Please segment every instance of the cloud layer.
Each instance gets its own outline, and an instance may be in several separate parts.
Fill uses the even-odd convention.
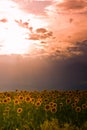
[[[19,5],[19,8],[27,13],[30,13],[36,15],[46,15],[45,10],[45,8],[51,4],[52,4],[52,0],[39,0],[41,1],[35,0],[30,0],[32,1],[26,0],[12,0],[15,2]]]
[[[85,0],[68,0],[70,1],[64,0],[64,1],[60,3],[57,3],[55,4],[57,11],[59,11],[57,10],[64,11],[60,13],[63,13],[65,11],[66,13],[68,12],[69,13],[72,12],[70,13],[86,13],[87,9],[87,1]],[[68,11],[70,11],[70,12],[69,12]]]
[[[83,41],[87,39],[86,33],[87,33],[86,29],[87,25],[87,19],[86,15],[87,3],[85,0],[74,0],[76,1],[71,0],[67,1],[68,0],[58,0],[60,1],[54,0],[47,0],[49,1],[43,0],[40,1],[36,0],[30,0],[32,1],[24,0],[9,0],[11,1],[6,0],[7,4],[6,4],[4,0],[2,1],[0,5],[4,8],[0,8],[0,9],[2,16],[0,19],[0,27],[3,28],[0,32],[2,33],[0,40],[0,41],[4,41],[4,38],[7,34],[11,35],[11,33],[9,34],[9,30],[16,33],[13,33],[16,40],[15,36],[17,33],[18,37],[18,42],[21,37],[24,39],[22,40],[24,43],[28,47],[29,44],[29,48],[27,50],[31,49],[32,50],[32,54],[37,54],[37,56],[40,52],[40,55],[44,53],[44,56],[46,53],[46,56],[49,55],[60,57],[67,57],[67,58],[74,55],[82,55]],[[78,48],[77,42],[82,42],[81,46],[79,47]],[[1,46],[2,46],[6,45],[7,47],[6,43],[2,43]],[[21,33],[20,36],[19,36],[19,32]],[[27,53],[30,51],[26,51]],[[23,37],[21,36],[22,33]],[[77,48],[76,49],[76,50],[73,49]],[[30,46],[31,43],[31,48]]]

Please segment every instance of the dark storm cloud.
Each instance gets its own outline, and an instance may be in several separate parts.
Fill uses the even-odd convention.
[[[61,89],[65,90],[70,89],[83,89],[87,87],[87,84],[86,84],[82,86],[82,83],[87,81],[87,61],[85,60],[86,56],[79,56],[68,59],[62,59],[58,60],[54,59],[50,59],[53,57],[46,58],[34,57],[30,57],[28,56],[24,58],[21,56],[16,55],[12,55],[10,56],[0,56],[0,82],[1,90],[8,90],[23,89],[32,90],[55,89]]]
[[[81,54],[86,55],[87,53],[87,40],[85,40],[81,42],[77,42],[74,47],[68,47],[67,49],[70,53],[77,52],[81,52]]]
[[[63,79],[66,75],[68,77],[64,79],[65,81],[65,85],[66,83],[69,88],[70,88],[71,85],[73,89],[73,85],[75,89],[76,88],[81,89],[79,88],[83,89],[86,88],[87,90],[87,85],[80,86],[80,83],[84,82],[82,81],[87,81],[87,61],[85,59],[87,56],[87,55],[83,55],[81,56],[77,56],[76,58],[76,56],[67,60],[67,63],[64,68],[64,73],[63,71],[64,74]]]
[[[72,42],[70,46],[67,46],[66,49],[62,50],[64,49],[60,49],[60,47],[52,48],[51,47],[51,51],[54,52],[50,54],[53,59],[62,59],[60,58],[65,59],[69,59],[71,56],[71,58],[77,56],[75,57],[83,56],[83,57],[87,55],[87,40],[82,40],[84,41],[73,42],[75,43]]]

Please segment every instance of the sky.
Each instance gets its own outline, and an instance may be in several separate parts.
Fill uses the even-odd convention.
[[[54,89],[60,90],[81,89],[87,89],[87,59],[86,61],[87,53],[87,0],[0,0],[0,91],[5,91],[18,89],[37,90],[41,90],[45,89],[49,90]]]

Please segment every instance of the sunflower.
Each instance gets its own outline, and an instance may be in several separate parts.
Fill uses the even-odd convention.
[[[49,102],[49,105],[52,106],[54,105],[54,102]]]
[[[18,92],[18,89],[14,90],[17,92]]]
[[[16,130],[19,130],[17,127]]]
[[[19,96],[18,98],[19,100],[23,100],[25,98],[23,96]]]
[[[40,96],[37,100],[41,102],[42,102],[42,98]]]
[[[20,103],[18,99],[14,99],[14,105],[18,105]]]
[[[5,99],[3,99],[3,103],[5,104],[9,102],[8,101],[5,97]]]
[[[8,97],[6,98],[8,102],[11,102],[11,97]]]
[[[8,97],[11,97],[11,94],[9,93],[8,92],[6,96]]]
[[[71,104],[72,108],[75,108],[76,106],[76,102],[75,102]]]
[[[44,111],[49,111],[50,109],[50,105],[48,104],[46,104],[44,109],[46,110]]]
[[[57,107],[52,107],[51,110],[52,113],[56,113],[57,111]]]
[[[30,102],[33,104],[35,103],[35,98],[31,98]]]
[[[75,109],[76,112],[80,112],[81,111],[81,107],[77,106]]]
[[[26,96],[25,98],[25,102],[31,102],[31,97],[30,96]]]
[[[44,98],[44,103],[46,103],[50,100],[48,98]]]
[[[66,100],[66,104],[70,104],[71,103],[71,99],[69,98],[67,99]]]
[[[40,100],[39,102],[38,100],[35,104],[35,106],[39,107],[41,104]]]
[[[10,109],[10,107],[7,107],[6,106],[5,111],[9,111]]]
[[[53,103],[53,107],[57,107],[57,103]]]
[[[84,102],[84,104],[82,104],[82,109],[86,109],[87,107],[87,106]]]
[[[24,110],[22,108],[18,108],[17,111],[17,113],[20,113]]]
[[[74,97],[74,100],[77,104],[79,102],[79,98],[77,96],[75,99]]]

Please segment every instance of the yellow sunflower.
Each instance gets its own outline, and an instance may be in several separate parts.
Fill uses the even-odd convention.
[[[57,107],[52,107],[51,110],[52,113],[56,113],[57,111]]]
[[[83,103],[85,104],[82,104],[82,109],[86,109],[87,108],[87,104]]]
[[[17,111],[17,113],[20,113],[24,110],[22,108],[18,108]]]
[[[14,105],[16,105],[20,104],[19,100],[18,99],[14,99]]]
[[[31,103],[31,97],[30,96],[26,96],[25,98],[25,102],[29,103],[30,101]]]
[[[38,100],[35,104],[36,107],[39,107],[41,104],[40,100],[39,102]]]
[[[46,104],[44,109],[46,110],[44,111],[49,111],[50,109],[50,105],[48,104]]]
[[[6,98],[8,102],[11,102],[11,97],[8,97]]]
[[[20,95],[18,98],[20,100],[24,100],[24,97]]]
[[[69,98],[67,99],[66,100],[66,104],[70,104],[71,103],[71,99]]]
[[[9,102],[8,101],[5,97],[5,99],[3,99],[3,103],[5,104]]]
[[[81,107],[77,106],[75,109],[76,112],[81,112]]]

